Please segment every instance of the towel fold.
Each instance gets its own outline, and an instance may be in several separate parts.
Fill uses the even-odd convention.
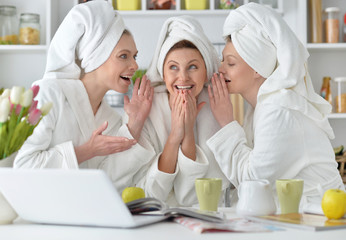
[[[108,2],[102,1],[91,1],[86,3],[75,5],[67,15],[59,27],[50,45],[47,56],[47,63],[44,78],[67,79],[79,79],[82,67],[86,73],[96,69],[104,63],[108,58],[125,30],[125,25],[120,15],[114,11],[113,7]],[[77,58],[80,62],[81,68],[75,63]]]

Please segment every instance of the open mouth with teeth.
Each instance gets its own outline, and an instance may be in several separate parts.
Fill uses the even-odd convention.
[[[232,81],[228,79],[225,79],[226,84],[227,83],[230,83]]]
[[[195,86],[193,85],[175,85],[175,88],[178,90],[189,90],[193,88]]]
[[[124,79],[122,80],[130,81],[132,77],[133,76],[120,76],[120,78]]]

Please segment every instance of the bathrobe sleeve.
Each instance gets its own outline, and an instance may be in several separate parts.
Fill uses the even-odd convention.
[[[251,179],[268,179],[271,183],[282,176],[291,177],[295,177],[304,166],[304,162],[300,161],[302,156],[306,153],[304,143],[304,132],[300,122],[290,110],[273,105],[265,104],[257,107],[254,117],[253,128],[254,134],[254,138],[253,148],[249,148],[252,144],[247,143],[246,135],[242,127],[235,121],[231,122],[219,131],[207,141],[207,144],[214,154],[223,172],[236,187],[243,181]]]
[[[138,186],[144,188],[146,193],[146,196],[150,197],[154,197],[159,199],[165,202],[173,188],[173,184],[176,176],[178,173],[178,167],[173,174],[163,172],[158,169],[158,161],[163,149],[163,145],[160,141],[156,134],[155,129],[151,121],[147,120],[144,126],[139,140],[139,144],[148,150],[152,151],[153,155],[150,159],[148,168],[146,169],[146,173],[138,183]]]
[[[177,164],[179,171],[175,179],[174,184],[174,190],[176,199],[179,205],[184,206],[191,206],[197,203],[197,200],[195,192],[195,178],[201,178],[206,177],[207,171],[208,171],[209,163],[207,158],[202,149],[196,144],[196,160],[194,161],[188,158],[182,153],[181,148],[179,148],[178,159],[178,164]]]
[[[75,131],[74,126],[74,115],[64,109],[65,104],[66,104],[64,96],[59,89],[59,85],[49,85],[47,81],[40,84],[40,90],[36,98],[40,104],[48,102],[52,102],[53,106],[50,112],[45,116],[34,130],[33,134],[28,138],[17,154],[14,164],[14,168],[53,168],[74,169],[78,169],[78,163],[75,154],[72,139],[61,142],[58,144],[52,145],[52,140],[53,138],[57,139],[64,138],[65,135],[69,135]],[[62,117],[71,120],[70,124],[67,124],[57,129],[57,121]],[[60,136],[53,136],[57,134]]]
[[[200,177],[205,177],[209,165],[206,157],[201,149],[196,144],[197,155],[196,162],[186,157],[179,148],[177,164],[175,172],[171,174],[163,172],[158,169],[158,162],[161,155],[162,151],[157,151],[154,157],[152,158],[150,166],[145,177],[141,182],[141,187],[144,187],[147,195],[153,197],[166,201],[170,195],[174,195],[177,204],[184,206],[190,206],[193,204],[197,203],[197,199],[195,195],[194,186],[194,179]],[[155,133],[151,127],[150,129],[150,121],[143,130],[141,137],[140,144],[148,147],[154,149],[157,147],[162,150],[165,144],[154,140]],[[174,194],[171,194],[173,190]]]
[[[102,161],[98,168],[103,169],[111,179],[114,184],[120,193],[123,189],[127,187],[138,185],[138,182],[145,176],[148,169],[151,161],[155,155],[155,153],[152,149],[143,147],[141,144],[138,143],[129,149],[125,151],[113,154],[108,156],[106,160]],[[123,124],[118,130],[116,136],[123,136],[133,140],[133,137],[130,132],[126,124]]]

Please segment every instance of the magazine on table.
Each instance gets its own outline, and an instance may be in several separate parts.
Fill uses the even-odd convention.
[[[173,221],[182,225],[197,233],[226,232],[248,233],[253,232],[251,233],[258,232],[264,232],[281,231],[284,229],[274,227],[270,227],[260,223],[253,222],[249,220],[243,218],[227,219],[222,223],[210,222],[204,221],[199,219],[187,217],[176,217]]]
[[[337,220],[329,219],[323,215],[310,214],[304,213],[290,213],[288,214],[283,214],[259,216],[247,216],[246,218],[253,221],[265,224],[269,224],[274,225],[286,227],[296,228],[306,230],[319,231],[337,229],[342,228],[346,228],[346,219],[342,218]]]
[[[225,220],[224,214],[220,212],[203,211],[193,208],[174,207],[170,207],[166,204],[158,199],[154,198],[142,198],[126,203],[126,204],[132,214],[160,215],[164,215],[168,217],[172,217],[183,216],[200,219],[205,221],[217,223],[223,223]]]

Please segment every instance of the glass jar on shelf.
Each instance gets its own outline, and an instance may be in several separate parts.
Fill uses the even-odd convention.
[[[22,13],[20,17],[19,32],[19,43],[25,45],[36,45],[40,44],[40,16],[39,14],[31,13]]]
[[[339,15],[340,9],[337,7],[328,7],[330,8],[326,8],[325,11],[327,15],[327,17],[325,21],[325,34],[326,42],[329,43],[338,43],[339,41]]]
[[[346,113],[346,77],[335,77],[334,80],[337,84],[337,95],[335,99],[336,108],[336,112],[339,113]]]
[[[18,44],[18,26],[17,11],[15,6],[11,6],[4,5],[0,6],[0,44]]]

